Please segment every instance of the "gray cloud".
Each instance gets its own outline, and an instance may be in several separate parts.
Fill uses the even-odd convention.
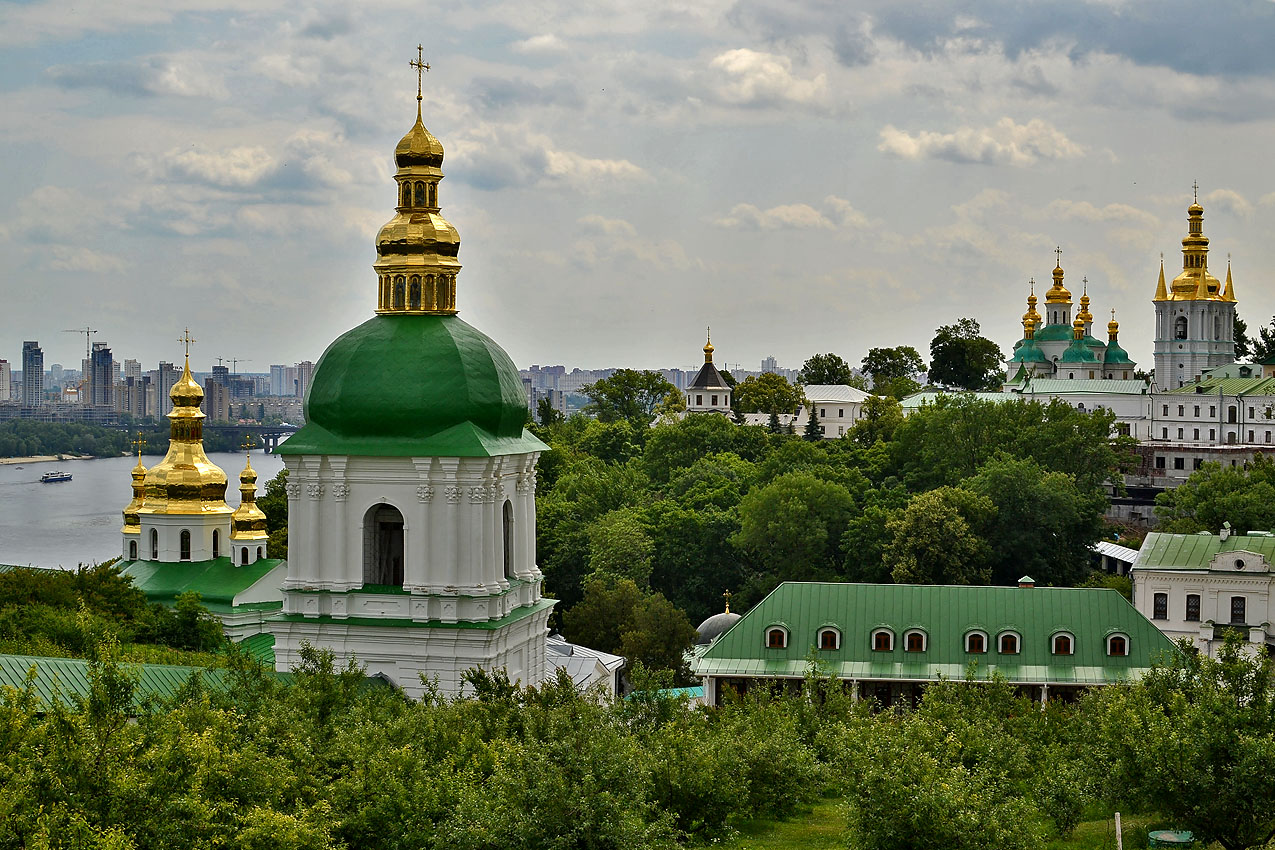
[[[45,73],[58,86],[68,89],[101,89],[117,94],[138,97],[170,95],[223,99],[229,95],[222,80],[189,61],[178,61],[165,57],[154,56],[127,61],[117,61],[51,66]]]

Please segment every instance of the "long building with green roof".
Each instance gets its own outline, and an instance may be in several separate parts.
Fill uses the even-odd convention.
[[[971,671],[980,680],[996,675],[1042,699],[1071,696],[1083,689],[1136,679],[1160,659],[1175,651],[1174,644],[1116,591],[1107,589],[1034,587],[1026,577],[1020,587],[784,582],[710,643],[694,650],[690,669],[705,682],[705,702],[715,705],[728,689],[745,693],[750,687],[802,680],[816,659],[821,669],[847,683],[857,695],[874,698],[884,704],[917,696],[928,682],[963,679]]]

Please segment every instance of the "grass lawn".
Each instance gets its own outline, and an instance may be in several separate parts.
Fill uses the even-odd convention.
[[[726,850],[844,850],[846,824],[841,800],[826,800],[815,805],[811,811],[797,815],[789,820],[755,819],[740,823],[738,835],[718,845]],[[1116,845],[1113,819],[1108,816],[1082,822],[1068,839],[1053,837],[1043,843],[1043,850],[1114,850]],[[1125,850],[1141,850],[1147,846],[1147,833],[1150,829],[1167,827],[1162,817],[1155,815],[1129,815],[1121,818]]]

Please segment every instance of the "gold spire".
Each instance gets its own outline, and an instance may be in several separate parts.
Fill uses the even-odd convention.
[[[1087,293],[1087,276],[1082,278],[1083,286],[1082,296],[1080,300],[1080,309],[1076,317],[1087,325],[1091,325],[1093,321],[1094,317],[1089,311],[1090,299]]]
[[[1031,316],[1025,316],[1023,321],[1024,329],[1024,340],[1030,340],[1034,339],[1035,321]]]
[[[139,509],[144,505],[144,482],[146,470],[141,461],[141,451],[147,442],[141,437],[140,432],[132,442],[137,454],[138,462],[131,472],[132,484],[132,499],[123,512],[123,525],[122,532],[128,534],[140,534],[140,522]]]
[[[1157,302],[1170,300],[1168,295],[1165,281],[1164,270],[1163,253],[1161,253],[1161,258],[1158,285],[1153,300]]]
[[[1073,340],[1082,340],[1084,336],[1084,322],[1077,316],[1073,322]]]
[[[1117,341],[1119,328],[1119,323],[1116,321],[1115,316],[1116,311],[1113,307],[1111,310],[1111,319],[1108,324],[1109,342],[1113,343]]]
[[[170,444],[164,459],[145,473],[144,503],[139,509],[140,514],[187,514],[232,513],[224,499],[227,482],[226,474],[207,458],[202,443],[202,422],[205,416],[200,407],[204,395],[202,388],[194,379],[189,366],[189,345],[194,342],[187,331],[181,340],[187,346],[182,376],[169,393],[174,407],[168,415],[170,422]]]
[[[377,258],[373,265],[378,278],[377,314],[452,315],[457,312],[455,294],[456,278],[461,266],[457,259],[460,243],[458,232],[440,213],[438,191],[444,154],[443,146],[423,125],[421,114],[423,73],[431,68],[423,59],[423,47],[418,44],[418,58],[409,63],[418,73],[418,109],[415,123],[395,148],[397,195],[396,215],[380,230],[376,240]]]
[[[1231,271],[1231,258],[1228,252],[1228,258],[1226,282],[1222,298],[1225,302],[1234,302],[1237,300],[1235,296]]]
[[[729,601],[732,595],[731,591],[728,589],[722,594],[725,599],[725,613],[730,613],[730,605]]]
[[[711,342],[711,326],[707,330],[707,342],[703,349],[705,357],[705,363],[708,364],[712,363],[713,353],[715,349]]]
[[[1071,304],[1071,293],[1063,286],[1064,272],[1060,264],[1061,248],[1056,248],[1055,252],[1058,256],[1058,262],[1052,273],[1053,284],[1046,294],[1046,304]]]
[[[1182,239],[1183,269],[1168,286],[1168,298],[1156,300],[1222,300],[1222,284],[1207,271],[1208,237],[1204,236],[1202,228],[1203,208],[1198,202],[1198,184],[1193,184],[1195,200],[1188,208],[1188,235]]]
[[[266,528],[266,516],[255,503],[256,482],[257,476],[250,463],[251,437],[245,439],[245,467],[240,476],[241,503],[231,516],[231,540],[265,540],[268,536]]]
[[[1025,325],[1029,319],[1035,324],[1040,324],[1041,317],[1036,308],[1038,300],[1034,292],[1034,278],[1029,279],[1030,289],[1027,301],[1028,309],[1022,318]]]

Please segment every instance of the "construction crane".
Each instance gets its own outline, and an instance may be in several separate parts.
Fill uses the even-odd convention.
[[[245,359],[229,358],[232,364],[231,375],[237,375],[237,363],[242,362],[252,362],[251,359]]]
[[[85,397],[89,382],[89,371],[91,367],[91,335],[97,333],[97,329],[86,326],[84,328],[70,329],[65,329],[61,332],[84,334],[86,339],[86,349],[85,360],[82,365],[81,376],[77,389],[80,404],[92,403]]]

